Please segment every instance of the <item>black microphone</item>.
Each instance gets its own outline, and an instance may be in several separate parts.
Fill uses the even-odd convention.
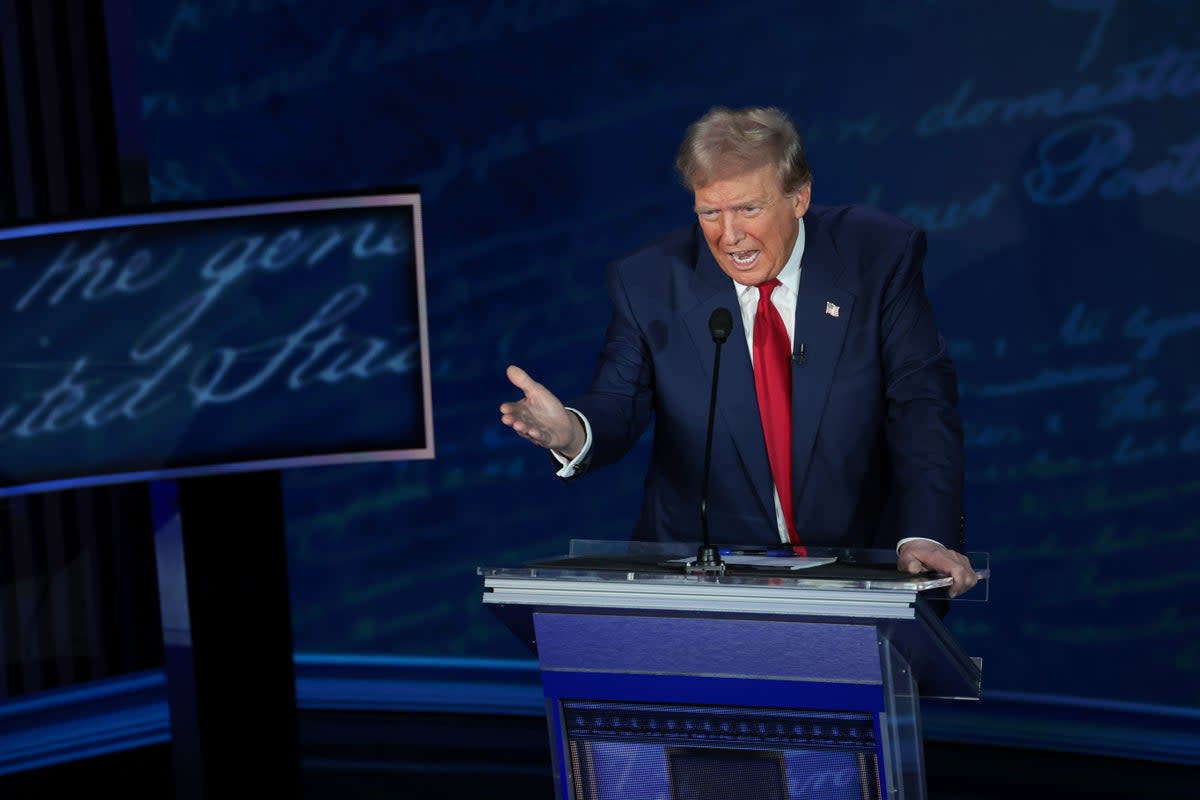
[[[725,562],[721,559],[719,551],[711,542],[708,521],[708,490],[712,443],[721,350],[721,345],[728,339],[733,327],[733,318],[729,309],[722,307],[716,309],[710,316],[708,323],[711,335],[716,346],[715,350],[711,392],[708,414],[702,484],[701,505],[701,515],[703,542],[693,566],[694,571],[722,573],[725,571]]]

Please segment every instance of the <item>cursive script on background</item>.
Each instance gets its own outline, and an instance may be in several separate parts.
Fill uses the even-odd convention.
[[[6,359],[8,379],[0,396],[0,441],[6,442],[5,471],[12,476],[105,471],[105,464],[137,463],[141,451],[187,460],[187,437],[202,437],[212,450],[269,453],[280,447],[268,427],[259,437],[254,424],[287,408],[302,414],[329,414],[338,424],[295,437],[284,449],[302,451],[306,434],[326,443],[336,440],[339,426],[353,431],[354,410],[369,387],[419,386],[422,363],[411,205],[395,209],[243,215],[217,220],[149,222],[130,227],[79,231],[69,236],[14,238],[3,244],[23,266],[0,274],[12,303]],[[53,453],[74,452],[79,465],[54,464]],[[391,425],[379,430],[381,448],[389,442]]]
[[[155,197],[163,200],[415,180],[430,200],[427,240],[439,281],[430,306],[438,461],[289,475],[289,542],[306,589],[296,602],[297,646],[305,650],[528,657],[479,606],[472,555],[498,565],[558,554],[568,538],[624,538],[640,494],[644,448],[566,490],[545,473],[544,459],[504,434],[493,409],[509,396],[502,369],[514,360],[566,395],[587,387],[606,321],[604,263],[689,221],[690,200],[670,171],[685,126],[713,104],[777,104],[802,125],[815,175],[814,202],[833,205],[865,198],[928,231],[927,281],[959,372],[967,440],[967,544],[993,553],[997,586],[989,602],[949,616],[969,651],[988,660],[991,687],[1162,702],[1200,702],[1191,675],[1168,663],[1196,664],[1196,648],[1181,652],[1173,618],[1159,615],[1190,585],[1200,444],[1200,383],[1192,366],[1197,345],[1196,174],[1199,25],[1195,4],[1122,0],[1046,0],[1015,13],[1003,4],[849,2],[826,14],[799,3],[562,4],[558,17],[547,4],[483,0],[419,10],[372,0],[341,8],[292,3],[286,27],[266,3],[199,3],[144,3],[145,126]],[[262,365],[321,307],[315,302],[287,328],[247,339],[217,391],[236,391]],[[713,63],[706,46],[759,17],[755,65],[744,69]],[[1139,643],[1137,659],[1080,622],[1096,612]],[[294,352],[267,382],[285,382],[301,360]],[[1083,676],[1045,666],[1085,661],[1098,666]],[[1161,680],[1144,680],[1145,661],[1162,662]],[[417,560],[434,566],[427,575],[402,568]]]

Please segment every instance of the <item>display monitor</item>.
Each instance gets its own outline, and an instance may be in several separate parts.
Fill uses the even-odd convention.
[[[107,216],[53,221],[0,229],[0,284],[4,334],[0,342],[0,496],[117,482],[314,465],[432,457],[434,452],[420,198],[417,192],[401,190],[194,205]]]
[[[663,798],[667,800],[733,800],[737,798],[792,800],[878,800],[884,794],[880,771],[882,755],[875,716],[868,712],[755,708],[712,705],[563,701],[561,717],[573,797],[583,800],[613,800],[630,797]]]

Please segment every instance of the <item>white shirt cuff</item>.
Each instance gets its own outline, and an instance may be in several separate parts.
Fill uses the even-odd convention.
[[[567,407],[566,410],[576,415],[582,421],[585,431],[585,442],[577,457],[569,459],[557,451],[551,450],[551,454],[559,463],[562,467],[555,473],[560,478],[570,478],[574,476],[577,469],[577,465],[585,459],[589,453],[592,443],[592,431],[589,422],[585,416],[574,408]]]
[[[899,554],[901,546],[910,541],[929,541],[942,547],[945,548],[941,543],[927,537],[906,537],[899,541],[896,547],[896,553]]]

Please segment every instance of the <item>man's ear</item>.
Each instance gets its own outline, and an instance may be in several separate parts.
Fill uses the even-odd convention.
[[[807,183],[792,195],[793,209],[794,215],[796,219],[802,218],[807,211],[811,201],[811,183]]]

